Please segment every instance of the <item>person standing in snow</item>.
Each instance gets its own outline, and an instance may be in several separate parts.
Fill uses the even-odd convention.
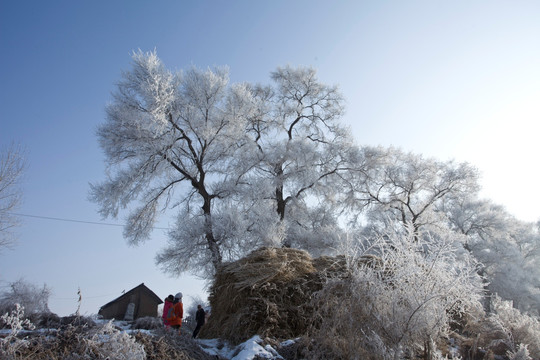
[[[173,329],[178,330],[178,334],[180,335],[180,331],[182,323],[183,313],[182,293],[180,292],[175,295],[173,302],[173,306],[169,309],[167,319],[169,323]]]
[[[205,311],[200,304],[197,307],[198,309],[195,316],[196,322],[196,327],[193,333],[192,338],[196,338],[201,328],[204,324],[205,322],[205,315],[206,315]]]
[[[170,327],[170,324],[167,318],[168,313],[169,309],[173,306],[174,297],[171,293],[164,301],[164,305],[162,317],[164,325],[168,328]]]

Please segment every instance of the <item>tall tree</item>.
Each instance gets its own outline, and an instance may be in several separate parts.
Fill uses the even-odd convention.
[[[0,152],[0,250],[13,244],[15,240],[15,236],[13,232],[14,227],[18,225],[18,219],[11,213],[20,205],[22,197],[22,192],[20,187],[20,183],[25,166],[25,160],[22,149],[18,146],[12,145],[10,147]]]
[[[412,225],[414,234],[418,234],[422,228],[446,223],[445,217],[439,210],[439,206],[446,201],[457,198],[462,199],[474,196],[478,190],[478,173],[476,169],[466,163],[457,164],[452,161],[443,162],[433,159],[427,159],[419,155],[404,152],[394,148],[378,148],[367,152],[372,153],[380,152],[370,156],[375,159],[373,164],[363,172],[353,173],[355,178],[350,184],[352,189],[349,193],[349,202],[357,206],[364,211],[369,224],[370,231],[380,233],[397,222],[403,226]]]
[[[180,272],[195,266],[207,267],[211,263],[210,273],[223,262],[220,239],[215,236],[214,201],[228,197],[230,183],[227,179],[231,173],[228,168],[234,155],[242,146],[251,104],[249,90],[243,85],[229,85],[228,69],[203,70],[192,68],[184,72],[174,73],[167,70],[155,53],[144,53],[140,51],[133,54],[133,68],[123,74],[106,112],[106,122],[99,127],[97,134],[108,164],[107,179],[100,184],[92,185],[90,198],[100,205],[100,213],[105,217],[116,217],[121,209],[127,208],[132,202],[138,202],[139,206],[131,208],[123,234],[132,245],[148,239],[159,214],[167,209],[177,207],[181,209],[175,228],[171,230],[169,238],[178,244],[174,258],[182,263]],[[165,263],[171,258],[161,258]],[[200,256],[190,257],[194,252]]]
[[[253,87],[253,92],[259,103],[257,111],[249,123],[248,131],[256,145],[257,151],[253,153],[254,165],[245,180],[249,184],[251,200],[275,214],[273,221],[269,221],[274,228],[280,229],[283,245],[301,247],[309,250],[317,247],[314,235],[321,232],[334,233],[323,229],[335,228],[337,223],[331,205],[326,200],[339,189],[333,187],[336,174],[348,169],[348,157],[355,149],[345,127],[339,123],[344,110],[344,100],[337,87],[324,84],[318,80],[315,69],[309,68],[295,68],[288,66],[276,70],[271,75],[274,85],[265,87],[261,86]]]
[[[473,198],[446,203],[444,207],[451,229],[465,235],[464,248],[474,256],[480,263],[478,269],[480,274],[486,278],[487,282],[485,286],[488,294],[496,293],[505,300],[512,300],[514,305],[521,310],[532,312],[536,314],[540,314],[540,260],[540,236],[535,224],[519,221],[508,213],[503,207],[488,200],[480,200]]]

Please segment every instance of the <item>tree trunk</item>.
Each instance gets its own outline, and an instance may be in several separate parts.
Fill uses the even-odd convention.
[[[285,217],[286,202],[283,198],[283,187],[281,186],[276,188],[276,194],[277,212],[279,216],[281,222],[283,222]],[[290,248],[292,244],[291,244],[290,240],[287,236],[284,241],[282,246],[286,248]]]
[[[202,208],[205,219],[205,236],[207,243],[209,249],[211,254],[211,259],[214,269],[217,270],[222,263],[222,257],[219,245],[216,240],[213,234],[213,230],[211,212],[211,204],[212,198],[203,186],[199,190],[200,195],[203,197],[203,204]]]
[[[281,221],[283,221],[285,217],[285,214],[286,202],[283,198],[283,186],[280,186],[276,188],[276,194],[277,212],[279,216]]]
[[[275,165],[274,170],[276,175],[276,179],[278,179],[279,183],[276,187],[275,194],[276,206],[276,210],[279,216],[280,221],[283,222],[285,217],[286,205],[286,199],[284,199],[283,188],[283,184],[282,180],[283,172],[281,165]],[[290,248],[291,246],[290,240],[287,237],[284,241],[283,246],[284,247]]]
[[[205,236],[211,255],[212,263],[215,271],[217,270],[222,263],[222,257],[219,246],[216,241],[213,234],[212,227],[211,214],[205,214]]]
[[[281,221],[283,221],[285,217],[286,202],[284,198],[283,191],[284,186],[283,185],[283,170],[281,164],[274,165],[275,178],[279,182],[276,186],[275,195],[277,209],[276,209]]]

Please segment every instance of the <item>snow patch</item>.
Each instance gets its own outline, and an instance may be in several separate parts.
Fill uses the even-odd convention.
[[[203,339],[197,340],[201,348],[207,353],[211,355],[216,355],[233,360],[251,360],[256,357],[264,359],[283,359],[271,345],[262,346],[263,341],[257,334],[243,343],[236,346],[232,347],[227,343],[217,339]],[[288,340],[287,343],[292,344],[294,340]]]

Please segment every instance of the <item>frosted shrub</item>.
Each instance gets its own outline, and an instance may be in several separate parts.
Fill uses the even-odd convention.
[[[5,338],[0,338],[0,358],[5,359],[12,359],[16,358],[16,354],[20,352],[23,349],[28,347],[28,342],[23,339],[19,339],[17,336],[22,330],[27,329],[34,330],[34,325],[29,320],[24,318],[24,309],[20,304],[16,304],[14,310],[1,316],[1,319],[4,324],[12,330]]]
[[[412,355],[422,349],[427,357],[439,356],[435,347],[442,338],[448,335],[452,319],[463,314],[471,308],[482,307],[479,301],[481,284],[475,272],[474,264],[457,260],[455,242],[450,233],[435,240],[428,237],[416,237],[412,232],[405,234],[391,234],[372,243],[371,251],[377,253],[377,261],[362,261],[362,257],[350,256],[351,276],[347,279],[330,281],[318,295],[317,303],[320,326],[314,334],[317,351],[324,353],[320,358],[327,356],[330,351],[334,357],[345,358],[380,359],[401,358],[407,354]],[[359,255],[367,255],[366,250]]]
[[[493,302],[493,306],[495,313],[492,320],[497,321],[507,334],[510,346],[519,347],[514,354],[518,356],[518,354],[524,354],[525,350],[533,357],[540,358],[540,322],[535,318],[521,312],[513,307],[511,301],[503,301],[498,297],[494,297]],[[513,357],[516,359],[525,359],[524,357]],[[526,350],[522,349],[523,345],[527,345]]]
[[[0,295],[0,311],[4,312],[11,311],[15,306],[15,304],[19,304],[24,307],[26,314],[51,313],[48,307],[48,301],[51,294],[50,288],[45,284],[41,288],[34,284],[29,283],[22,279],[16,281],[9,284],[9,288]]]
[[[25,318],[24,313],[24,307],[19,304],[15,304],[15,309],[10,312],[12,313],[6,313],[0,317],[5,325],[11,329],[11,335],[15,336],[22,330],[26,328],[32,330],[35,328],[31,321]]]
[[[521,344],[516,352],[508,352],[508,357],[512,360],[529,360],[533,359],[529,356],[529,352],[526,345]]]
[[[146,354],[143,345],[137,343],[134,337],[131,336],[125,332],[117,330],[113,325],[112,321],[110,321],[98,329],[98,331],[92,336],[83,340],[86,342],[88,352],[99,358],[107,358],[119,360],[142,360],[146,359]]]
[[[24,313],[20,312],[3,315],[3,319],[13,325],[13,331],[4,339],[0,339],[0,359],[4,360],[27,359],[45,359],[49,360],[60,359],[78,360],[97,359],[134,360],[145,360],[146,356],[144,345],[137,343],[135,337],[114,327],[112,321],[100,326],[89,328],[86,324],[78,325],[70,324],[60,330],[50,333],[46,336],[33,336],[31,340],[21,339],[16,336],[23,328],[28,326],[27,320],[23,320]]]

